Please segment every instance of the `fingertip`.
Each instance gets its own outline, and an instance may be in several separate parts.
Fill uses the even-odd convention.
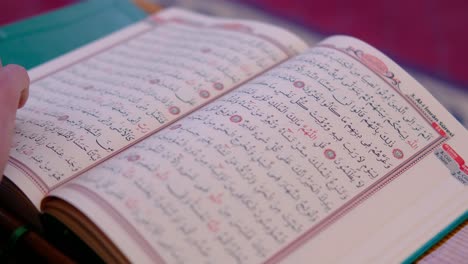
[[[2,68],[1,71],[4,76],[2,76],[3,81],[6,88],[14,88],[9,92],[15,93],[14,97],[18,98],[17,108],[23,107],[27,100],[29,93],[29,88],[30,80],[27,71],[22,67],[18,65],[11,64]]]
[[[29,76],[25,68],[19,65],[13,64],[9,64],[3,68],[14,82],[20,92],[29,87],[29,85],[30,81]]]

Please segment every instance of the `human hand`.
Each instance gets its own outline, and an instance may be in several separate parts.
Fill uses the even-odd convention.
[[[23,67],[16,65],[8,65],[3,68],[0,61],[0,181],[2,177],[4,169],[8,160],[11,143],[15,124],[16,110],[24,106],[28,97],[29,91],[29,78],[27,72]]]

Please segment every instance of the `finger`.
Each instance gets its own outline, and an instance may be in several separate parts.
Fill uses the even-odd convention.
[[[7,71],[7,74],[10,74],[10,79],[13,84],[11,85],[17,89],[18,90],[20,91],[20,96],[18,101],[17,108],[20,108],[24,106],[28,98],[29,94],[29,88],[30,80],[26,70],[22,67],[17,65],[8,65],[3,68]]]
[[[3,90],[1,92],[3,98],[7,98],[9,100],[15,100],[17,102],[17,108],[20,108],[24,106],[28,98],[29,94],[29,77],[26,71],[23,67],[16,65],[8,65],[2,68],[1,65],[1,60],[0,63],[0,71],[1,69],[0,83],[2,84],[1,89],[11,89],[7,91]],[[19,90],[20,94],[18,101],[16,100],[17,96],[16,94]],[[9,95],[4,94],[8,93]]]
[[[20,99],[23,91],[28,89],[29,83],[29,78],[26,71],[22,67],[15,65],[8,65],[0,69],[0,177],[2,174],[7,161],[13,132],[17,107],[21,103]]]
[[[17,89],[20,89],[21,93],[20,92],[20,97],[17,108],[22,108],[25,104],[28,98],[29,94],[29,88],[30,80],[26,70],[22,67],[17,65],[7,65],[4,69],[8,68],[9,73],[12,73],[11,77],[13,82],[17,84]]]

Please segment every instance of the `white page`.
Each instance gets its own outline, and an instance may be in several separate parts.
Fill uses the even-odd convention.
[[[305,44],[295,36],[281,29],[255,22],[221,19],[215,19],[176,9],[170,9],[78,50],[37,68],[31,71],[30,99],[26,107],[18,112],[10,160],[5,172],[6,176],[21,188],[37,207],[45,194],[106,159],[154,133],[185,115],[305,48]]]

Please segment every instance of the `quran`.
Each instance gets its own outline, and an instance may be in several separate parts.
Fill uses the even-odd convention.
[[[29,103],[17,113],[15,133],[0,193],[2,201],[9,201],[32,222],[41,214],[53,216],[75,233],[106,262],[208,263],[300,263],[311,260],[317,263],[352,263],[401,262],[456,219],[466,213],[468,202],[467,132],[422,86],[385,55],[362,41],[346,36],[333,36],[312,47],[288,31],[258,22],[208,17],[180,9],[169,9],[29,71],[32,82]]]

